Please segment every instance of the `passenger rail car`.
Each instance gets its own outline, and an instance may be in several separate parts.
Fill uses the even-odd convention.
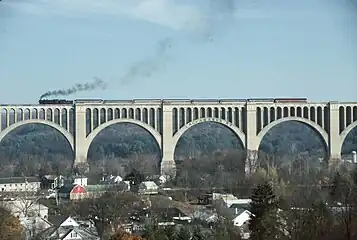
[[[277,98],[273,101],[276,103],[295,103],[295,102],[297,103],[302,102],[300,103],[305,103],[307,102],[307,98]]]
[[[74,102],[73,100],[59,99],[40,99],[39,102],[39,104],[43,105],[56,104],[73,104]]]
[[[252,99],[247,99],[248,102],[263,102],[261,103],[268,102],[274,102],[274,98],[250,98]]]

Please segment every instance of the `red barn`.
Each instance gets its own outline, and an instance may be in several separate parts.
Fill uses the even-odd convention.
[[[58,192],[59,197],[66,199],[72,200],[76,200],[85,198],[86,194],[86,191],[84,187],[80,185],[65,185],[60,188]]]

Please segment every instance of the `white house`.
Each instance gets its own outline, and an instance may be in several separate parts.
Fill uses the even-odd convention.
[[[76,176],[74,177],[73,178],[73,185],[76,185],[87,186],[88,178],[83,176]]]
[[[155,182],[151,181],[145,181],[140,184],[138,189],[138,193],[143,194],[158,194],[158,192],[159,188]]]
[[[35,177],[13,177],[9,178],[0,178],[0,191],[3,192],[36,192],[40,189],[41,185],[41,183],[39,179]]]
[[[236,209],[236,213],[234,218],[233,219],[233,225],[237,227],[242,227],[248,223],[251,217],[251,213],[247,210],[244,210]]]
[[[166,183],[169,178],[169,177],[165,175],[161,175],[158,180],[159,180],[159,183],[162,184]]]
[[[8,210],[9,211],[15,216],[20,218],[23,217],[33,217],[37,216],[46,219],[48,216],[48,207],[46,207],[46,206],[30,200],[16,200],[14,201],[5,201],[1,202],[1,206]]]
[[[123,181],[123,178],[120,176],[108,175],[110,176],[103,177],[102,182],[106,183],[107,184],[117,184]]]
[[[130,181],[122,181],[118,183],[118,187],[123,190],[125,191],[129,191],[131,188]]]
[[[51,240],[99,240],[100,238],[94,228],[84,226],[70,217],[68,217],[58,225],[54,224],[50,227],[41,232],[38,236],[38,239]]]
[[[213,193],[212,196],[212,200],[217,203],[221,203],[225,206],[229,208],[230,207],[234,204],[241,205],[245,205],[250,204],[251,200],[252,199],[239,199],[235,196],[232,194],[227,194]]]

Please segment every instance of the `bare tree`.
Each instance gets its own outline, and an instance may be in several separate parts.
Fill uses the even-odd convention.
[[[258,162],[257,163],[258,157],[258,151],[254,150],[247,150],[246,155],[246,160],[245,171],[248,176],[254,172],[255,172]]]

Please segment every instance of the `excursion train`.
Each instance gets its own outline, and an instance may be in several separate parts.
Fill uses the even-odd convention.
[[[224,99],[220,100],[210,100],[206,99],[200,100],[188,100],[186,99],[183,101],[187,101],[193,103],[197,102],[212,101],[216,101],[222,103],[229,101],[244,102],[244,101],[251,102],[272,103],[305,103],[307,102],[307,98],[252,98],[250,99],[244,99],[228,100]],[[42,105],[59,104],[68,105],[72,104],[72,106],[75,102],[96,103],[102,103],[111,102],[109,103],[118,102],[122,102],[125,100],[111,101],[107,101],[100,99],[78,99],[74,101],[75,100],[57,99],[40,99],[38,103]],[[124,102],[135,102],[135,100],[128,100]],[[184,100],[178,100],[174,99],[177,101],[182,101]],[[166,101],[168,100],[163,100]]]
[[[63,104],[67,105],[69,104],[73,104],[74,102],[73,100],[59,99],[40,99],[39,102],[39,104],[43,105],[58,104]]]

